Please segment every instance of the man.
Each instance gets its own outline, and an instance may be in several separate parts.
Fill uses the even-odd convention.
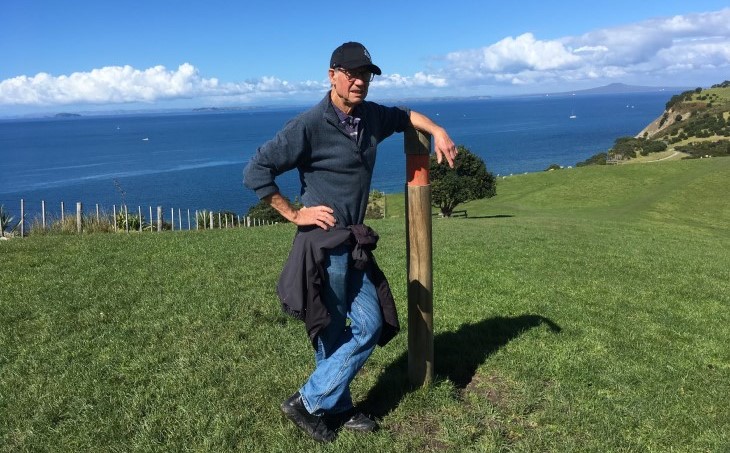
[[[281,404],[282,413],[318,442],[334,440],[333,419],[343,428],[366,432],[377,430],[377,423],[354,408],[349,389],[350,383],[378,344],[384,344],[397,332],[398,324],[394,304],[385,280],[371,254],[378,236],[363,226],[377,146],[384,139],[411,126],[432,135],[438,162],[445,158],[451,167],[457,151],[447,132],[422,114],[365,101],[373,75],[381,75],[381,69],[373,63],[367,49],[361,43],[350,42],[340,45],[332,54],[328,73],[331,89],[319,104],[290,121],[273,139],[261,146],[244,171],[244,184],[298,227],[293,247],[277,288],[284,310],[304,321],[315,352],[315,370],[301,389]],[[301,196],[302,207],[297,209],[281,194],[274,180],[276,176],[296,167],[302,183]]]

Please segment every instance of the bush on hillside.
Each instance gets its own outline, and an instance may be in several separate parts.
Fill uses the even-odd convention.
[[[678,104],[682,102],[690,100],[694,92],[695,91],[689,90],[691,91],[686,91],[677,95],[672,96],[669,101],[665,105],[665,109],[668,111]]]
[[[602,152],[594,155],[583,161],[577,163],[576,166],[579,167],[591,165],[606,165],[608,156],[606,152]]]
[[[698,158],[707,156],[714,157],[719,157],[730,156],[730,140],[719,140],[712,142],[708,141],[698,142],[693,142],[686,145],[677,147],[677,150],[690,154],[691,158]]]
[[[645,156],[651,153],[660,152],[666,150],[667,146],[663,141],[646,139],[647,138],[621,137],[615,140],[614,147],[608,151],[608,157],[620,160],[628,160],[637,157],[637,153]]]

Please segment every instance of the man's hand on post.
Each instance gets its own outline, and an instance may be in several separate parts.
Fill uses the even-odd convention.
[[[411,124],[417,129],[432,135],[434,142],[434,148],[439,165],[445,158],[450,167],[454,168],[454,160],[458,152],[457,148],[449,136],[445,129],[436,124],[426,116],[415,111],[411,110],[410,115]]]
[[[441,164],[444,157],[451,168],[454,168],[454,160],[458,154],[458,150],[454,143],[443,128],[439,128],[433,135],[434,143],[434,148],[438,163]]]

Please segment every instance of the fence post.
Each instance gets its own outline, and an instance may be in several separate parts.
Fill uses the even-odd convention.
[[[43,200],[41,201],[42,209],[42,227],[45,232],[46,229],[46,218],[45,201]]]
[[[211,211],[209,216],[210,218],[210,228],[211,230],[214,229],[214,219],[213,212]]]
[[[21,198],[20,203],[20,231],[21,237],[25,237],[25,206],[24,199]]]
[[[76,206],[76,217],[77,229],[77,233],[81,233],[82,231],[82,203],[77,201]]]
[[[95,206],[96,208],[96,217],[97,225],[100,224],[100,216],[99,205],[97,202]]]
[[[116,205],[113,205],[113,215],[112,222],[114,227],[114,231],[117,232],[117,221],[116,216],[117,218],[116,211]]]
[[[434,366],[433,323],[432,246],[431,199],[431,189],[429,179],[429,158],[431,143],[431,137],[412,128],[405,130],[404,139],[406,158],[406,213],[408,288],[408,373],[411,384],[417,386],[429,385],[433,380]]]
[[[141,211],[141,206],[138,205],[138,218],[139,228],[139,232],[142,232],[143,230],[143,226]]]
[[[174,225],[175,221],[174,212],[174,208],[171,208],[171,231],[174,231]]]
[[[128,212],[128,208],[126,204],[124,206],[125,224],[125,232],[129,233],[130,229],[129,230]]]
[[[160,232],[162,231],[162,208],[163,207],[159,206],[157,208],[157,231]]]
[[[150,232],[154,231],[153,230],[153,213],[152,208],[153,207],[149,206],[149,220]]]
[[[182,209],[178,208],[178,220],[179,230],[182,230],[182,223],[181,210]]]
[[[61,204],[61,223],[63,224],[65,221],[65,212],[64,203],[63,201],[59,204]]]

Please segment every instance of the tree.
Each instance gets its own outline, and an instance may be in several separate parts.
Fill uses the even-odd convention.
[[[490,198],[496,195],[496,180],[493,174],[487,171],[484,161],[464,146],[458,145],[458,154],[455,160],[453,169],[444,164],[438,166],[435,156],[431,155],[431,178],[432,200],[433,205],[439,208],[444,217],[450,217],[455,207],[459,204],[477,199]]]

